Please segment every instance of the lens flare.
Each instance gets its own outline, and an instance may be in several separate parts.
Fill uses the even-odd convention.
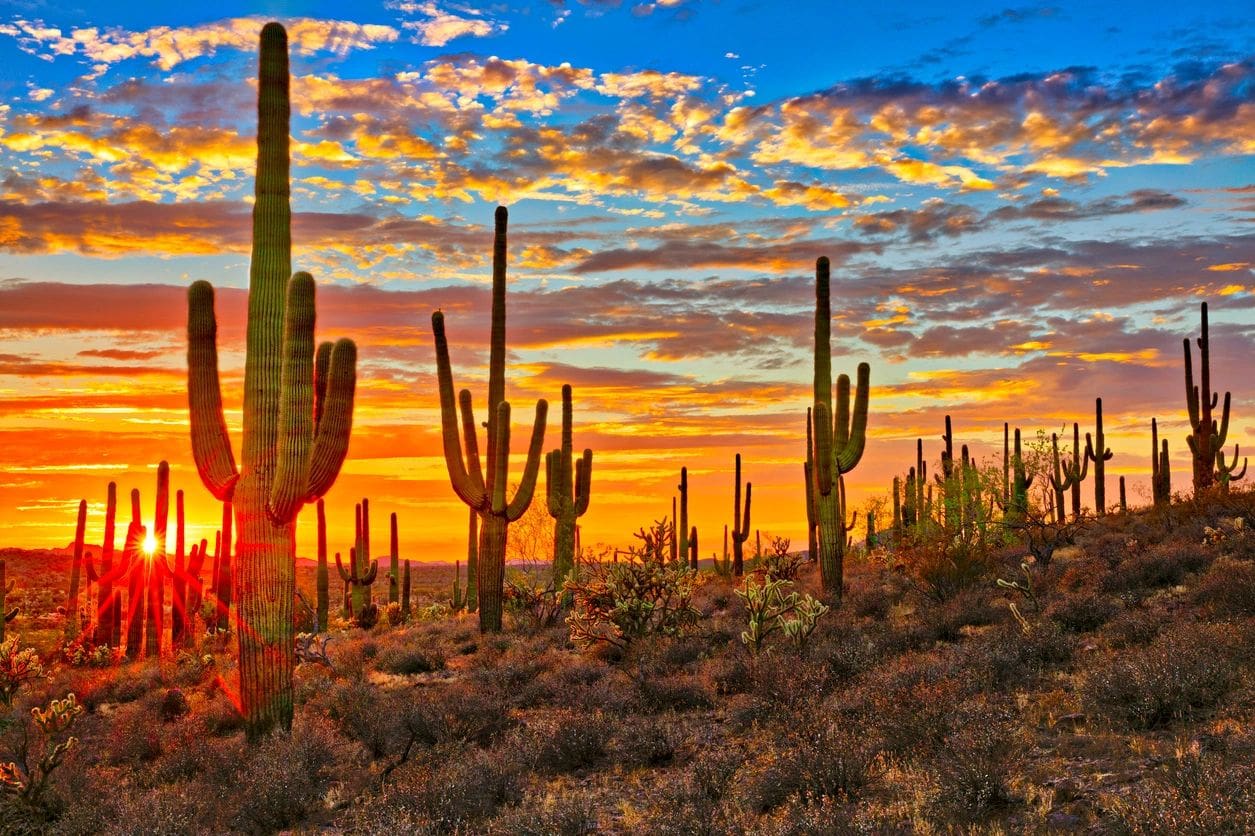
[[[154,534],[148,534],[145,538],[143,545],[143,550],[146,556],[152,557],[156,550],[156,542]]]

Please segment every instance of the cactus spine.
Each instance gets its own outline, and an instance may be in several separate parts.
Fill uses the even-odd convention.
[[[1219,425],[1213,417],[1213,410],[1218,406],[1219,394],[1211,390],[1207,302],[1201,304],[1201,337],[1196,340],[1200,351],[1200,386],[1194,384],[1190,338],[1183,339],[1187,410],[1192,430],[1187,440],[1193,459],[1193,481],[1196,494],[1206,491],[1214,484],[1215,477],[1214,468],[1226,443],[1230,414],[1230,392],[1225,392]],[[1235,450],[1234,465],[1238,455]]]
[[[320,498],[316,504],[317,518],[317,559],[316,582],[316,620],[318,628],[327,629],[329,622],[329,571],[326,528],[325,501]]]
[[[744,511],[742,514],[741,495],[741,456],[738,452],[735,457],[734,521],[732,533],[733,549],[733,557],[732,572],[734,577],[742,577],[744,570],[744,545],[749,537],[750,530],[752,483],[746,482],[745,489]]]
[[[356,346],[348,339],[314,348],[314,281],[308,273],[291,274],[291,226],[289,170],[289,81],[286,31],[278,23],[268,23],[261,32],[258,97],[258,148],[249,289],[242,468],[237,470],[223,415],[217,368],[216,327],[212,286],[200,280],[189,288],[188,344],[189,400],[193,453],[204,486],[220,501],[233,501],[239,518],[239,599],[237,603],[241,707],[249,740],[255,740],[276,726],[288,731],[293,715],[292,671],[295,653],[293,615],[295,604],[295,520],[301,506],[322,496],[334,484],[348,448],[355,383]]]
[[[853,470],[860,460],[865,447],[870,373],[870,365],[860,362],[857,372],[857,387],[853,412],[851,416],[849,376],[843,374],[838,377],[834,404],[831,368],[831,315],[829,293],[829,260],[822,256],[816,262],[816,296],[814,370],[814,430],[813,471],[815,516],[819,530],[819,552],[822,588],[836,600],[840,600],[843,584],[843,565],[846,537],[844,528],[845,510],[841,502],[839,485],[842,475]]]
[[[6,581],[6,564],[5,560],[0,560],[0,643],[5,642],[5,625],[15,619],[19,613],[19,607],[8,608],[7,596],[13,593],[17,581]]]
[[[1101,517],[1106,514],[1105,493],[1105,462],[1110,460],[1113,456],[1112,451],[1106,447],[1103,425],[1102,402],[1101,398],[1096,398],[1096,426],[1094,436],[1086,432],[1086,458],[1094,463],[1095,494],[1096,514]]]
[[[510,443],[510,404],[505,400],[506,250],[507,209],[499,206],[496,211],[493,253],[493,277],[489,380],[487,404],[487,473],[481,468],[478,439],[469,390],[462,390],[455,404],[452,373],[442,311],[432,313],[432,326],[435,339],[444,454],[452,485],[459,498],[480,515],[477,579],[480,632],[495,632],[501,629],[506,538],[508,525],[521,517],[531,503],[541,459],[548,405],[543,399],[537,401],[531,440],[521,481],[513,499],[506,501]],[[465,457],[459,441],[458,410],[460,405],[465,443]]]
[[[562,416],[561,447],[546,454],[547,498],[548,513],[554,520],[554,551],[553,580],[555,589],[562,589],[563,582],[574,566],[576,520],[586,512],[589,504],[591,483],[592,451],[586,448],[580,460],[573,463],[572,422],[572,387],[565,383],[562,388]]]

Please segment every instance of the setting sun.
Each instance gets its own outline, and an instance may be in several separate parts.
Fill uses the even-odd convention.
[[[155,536],[150,533],[145,536],[142,548],[145,555],[150,558],[154,555],[157,546]]]

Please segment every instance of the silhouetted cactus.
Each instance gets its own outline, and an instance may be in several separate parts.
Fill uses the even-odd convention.
[[[1219,394],[1211,390],[1208,324],[1208,307],[1205,301],[1201,306],[1201,337],[1196,340],[1200,351],[1200,386],[1195,386],[1189,337],[1183,340],[1187,410],[1192,430],[1187,439],[1193,458],[1193,481],[1196,495],[1211,488],[1216,478],[1215,466],[1226,443],[1230,414],[1230,392],[1225,392],[1219,425],[1212,416],[1219,400]]]
[[[555,589],[561,589],[565,579],[574,566],[576,520],[586,512],[589,505],[591,485],[592,451],[586,448],[580,460],[573,462],[572,420],[573,414],[571,385],[562,386],[562,416],[561,447],[546,454],[547,496],[547,510],[554,521],[554,546],[553,581]]]
[[[1071,463],[1064,461],[1062,465],[1065,479],[1071,492],[1073,519],[1080,519],[1082,512],[1081,486],[1088,474],[1089,464],[1089,458],[1085,453],[1080,443],[1079,423],[1074,422],[1073,428],[1072,459]]]
[[[164,624],[164,578],[168,568],[166,561],[166,545],[168,530],[169,506],[169,464],[163,460],[158,466],[153,535],[155,544],[153,553],[146,560],[147,583],[147,596],[145,630],[145,656],[158,658],[162,652]]]
[[[903,518],[901,496],[901,482],[900,477],[894,476],[892,485],[893,525],[893,531],[895,538],[900,537],[904,522]]]
[[[1121,514],[1127,514],[1128,510],[1127,502],[1125,478],[1122,474],[1119,478],[1119,505]]]
[[[142,551],[147,532],[141,521],[140,496],[138,489],[131,489],[131,519],[124,544],[123,561],[128,579],[128,589],[125,622],[126,644],[125,656],[129,659],[137,659],[143,652],[145,614],[147,599],[147,567]]]
[[[860,363],[857,372],[857,388],[852,414],[850,404],[850,378],[843,374],[838,377],[835,398],[832,385],[830,332],[831,325],[829,260],[823,256],[816,261],[816,293],[813,406],[814,437],[813,468],[815,516],[819,529],[819,556],[822,588],[839,601],[843,587],[843,564],[846,542],[844,525],[845,511],[840,496],[839,483],[842,475],[853,470],[861,459],[866,440],[870,371],[869,364]]]
[[[1008,514],[1014,517],[1022,518],[1027,514],[1028,506],[1028,490],[1033,481],[1033,476],[1026,473],[1022,453],[1020,428],[1016,428],[1014,434],[1014,450],[1011,462],[1012,470],[1012,480],[1011,491],[1012,501],[1007,510]]]
[[[1113,456],[1112,451],[1106,447],[1103,426],[1102,399],[1096,398],[1096,426],[1094,434],[1086,433],[1086,458],[1094,463],[1095,497],[1096,512],[1100,517],[1106,514],[1105,494],[1105,462],[1110,460]]]
[[[814,458],[813,421],[813,408],[808,408],[806,424],[806,458],[804,466],[805,491],[808,556],[808,560],[815,562],[818,558],[818,528],[816,518]]]
[[[452,590],[450,602],[450,611],[455,614],[461,611],[466,605],[466,599],[462,591],[460,580],[461,575],[460,568],[460,562],[455,561],[455,573],[452,585]]]
[[[1231,462],[1226,463],[1223,449],[1217,452],[1216,468],[1217,466],[1216,478],[1222,493],[1227,494],[1231,482],[1239,481],[1245,476],[1247,468],[1247,459],[1243,457],[1240,472],[1237,467],[1240,452],[1239,445],[1235,444],[1234,456]]]
[[[410,560],[404,560],[402,584],[401,605],[402,619],[408,621],[411,613],[411,569]]]
[[[688,560],[689,548],[688,535],[689,531],[688,516],[688,490],[687,467],[681,467],[680,480],[678,487],[679,497],[679,514],[678,521],[680,538],[678,546],[678,550],[682,560]]]
[[[363,572],[367,572],[366,567],[372,564],[370,541],[370,529],[369,502],[368,498],[363,498],[361,503],[357,505],[357,517],[358,523],[355,549],[357,557],[357,563]],[[372,586],[374,578],[371,583],[365,584],[362,591],[364,606],[369,607],[373,602]],[[361,608],[355,606],[355,614],[361,614]],[[374,562],[377,570],[377,561]]]
[[[390,516],[390,559],[389,582],[389,603],[399,603],[400,591],[400,575],[398,529],[398,522],[397,515],[394,511]]]
[[[696,571],[699,564],[698,528],[694,525],[690,530],[688,538],[689,554],[689,568]]]
[[[7,581],[6,576],[6,564],[5,560],[0,560],[0,643],[4,643],[6,625],[14,620],[20,612],[20,608],[15,606],[10,609],[7,602],[7,596],[13,593],[16,586],[16,581]]]
[[[537,401],[534,424],[523,475],[513,499],[506,501],[510,431],[510,404],[505,400],[506,286],[506,233],[508,214],[505,207],[497,207],[493,255],[493,283],[489,373],[486,470],[481,468],[477,435],[469,390],[462,390],[455,404],[452,374],[442,312],[432,313],[432,325],[435,338],[444,454],[453,489],[464,502],[479,513],[481,523],[477,566],[480,626],[482,633],[501,630],[505,553],[508,523],[519,519],[531,503],[541,459],[548,404],[542,399]],[[459,438],[458,406],[461,410],[461,429],[465,436],[465,458]]]
[[[468,518],[467,564],[468,566],[467,575],[466,606],[467,612],[473,613],[477,611],[478,605],[478,592],[477,588],[478,576],[478,513],[474,508],[470,508]]]
[[[744,571],[744,544],[748,539],[750,530],[752,483],[746,483],[745,490],[744,510],[742,514],[741,495],[741,456],[738,452],[735,457],[734,523],[731,535],[733,543],[733,559],[732,570],[733,576],[738,577],[742,576]]]
[[[67,642],[75,641],[81,632],[79,594],[80,578],[84,556],[84,545],[87,505],[86,500],[81,500],[77,512],[76,532],[74,542],[69,591],[65,611],[64,637]]]
[[[317,520],[317,557],[316,580],[316,616],[317,628],[325,630],[329,623],[329,570],[326,525],[325,502],[321,497],[316,504]]]
[[[1158,438],[1157,423],[1156,419],[1152,418],[1152,490],[1153,506],[1158,507],[1168,507],[1171,502],[1171,477],[1168,441],[1166,437],[1162,441]]]

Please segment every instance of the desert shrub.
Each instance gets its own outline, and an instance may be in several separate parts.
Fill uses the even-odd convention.
[[[750,714],[742,719],[752,721],[772,718],[790,719],[795,715],[822,702],[837,684],[830,667],[818,661],[770,654],[757,657],[750,666],[751,687],[748,692],[754,701],[747,707]]]
[[[1136,786],[1125,796],[1106,799],[1103,824],[1111,833],[1144,836],[1169,833],[1175,836],[1211,836],[1215,834],[1246,834],[1255,832],[1255,770],[1248,764],[1222,764],[1217,756],[1204,753],[1196,746],[1179,747],[1174,757],[1158,769],[1152,779]]]
[[[883,584],[875,583],[874,584],[855,586],[845,594],[842,603],[842,608],[854,613],[858,618],[869,618],[879,620],[887,617],[895,601],[895,597],[889,589]]]
[[[639,696],[639,706],[646,711],[679,711],[710,708],[714,705],[713,696],[710,692],[704,679],[698,675],[677,673],[668,675],[646,676],[637,678],[637,685]]]
[[[760,568],[766,573],[768,580],[795,580],[808,559],[807,553],[803,551],[790,553],[791,542],[788,538],[772,537],[769,543],[769,553],[761,557]]]
[[[564,791],[558,794],[532,795],[526,796],[519,805],[508,808],[493,820],[491,829],[495,832],[515,834],[519,836],[583,836],[597,831],[597,814],[595,805],[586,795]]]
[[[933,671],[922,668],[916,671],[908,671],[887,683],[868,683],[863,693],[871,692],[871,702],[866,715],[874,719],[875,725],[888,753],[910,758],[936,751],[950,730],[952,714],[964,690],[962,683],[955,679],[939,675]]]
[[[187,696],[180,688],[170,688],[160,693],[157,709],[157,716],[164,722],[170,722],[189,713],[191,709]]]
[[[572,609],[566,620],[573,643],[585,648],[601,644],[624,648],[646,635],[681,635],[696,622],[700,613],[690,602],[699,576],[683,565],[635,558],[621,563],[582,563],[577,578],[567,579],[565,588],[572,596]]]
[[[408,675],[427,673],[444,669],[446,660],[444,654],[437,645],[423,648],[393,644],[383,648],[376,657],[375,664],[378,670],[391,674]]]
[[[671,763],[675,758],[682,739],[682,732],[670,724],[653,720],[642,720],[628,717],[615,725],[615,732],[610,745],[610,752],[614,763],[630,768],[639,767],[656,767]]]
[[[398,627],[403,625],[405,621],[405,614],[402,609],[400,603],[394,601],[389,603],[384,611],[385,621],[388,626],[393,627]]]
[[[1101,592],[1136,598],[1151,590],[1179,584],[1189,574],[1205,568],[1211,562],[1211,554],[1199,543],[1172,541],[1141,549],[1134,550],[1134,554],[1115,568],[1101,581]]]
[[[381,613],[379,606],[375,602],[362,607],[360,612],[354,613],[354,624],[359,627],[365,630],[371,630],[379,621]]]
[[[442,690],[437,698],[451,739],[482,745],[488,744],[515,725],[517,720],[502,707],[509,702],[509,693],[498,687],[482,687],[479,683],[458,682]]]
[[[425,761],[396,771],[384,786],[380,795],[366,804],[354,807],[345,823],[351,832],[389,834],[400,832],[429,833],[465,833],[482,831],[480,824],[495,814],[504,805],[518,803],[522,797],[522,782],[517,763],[479,749],[454,746],[435,750]]]
[[[544,585],[527,573],[517,573],[504,582],[504,607],[518,619],[533,629],[544,629],[558,624],[561,618],[563,608],[562,593],[554,588],[552,581]]]
[[[1142,609],[1129,609],[1120,613],[1108,622],[1104,630],[1112,646],[1118,649],[1149,644],[1159,632],[1163,624],[1163,618],[1150,611]]]
[[[153,833],[170,834],[194,834],[206,832],[214,826],[214,802],[194,780],[180,780],[146,789],[125,791],[112,800],[115,810],[108,827],[108,833],[123,836],[146,836]],[[71,815],[57,821],[58,830],[67,825],[71,830],[75,830],[76,804],[70,807]],[[100,832],[100,822],[96,821],[93,826],[83,821],[83,833]]]
[[[881,658],[880,650],[874,641],[859,628],[831,630],[816,637],[810,648],[809,658],[814,661],[826,665],[835,679],[839,681],[848,680],[872,668]]]
[[[1255,616],[1255,563],[1223,558],[1213,565],[1194,590],[1193,597],[1195,602],[1205,607],[1213,614],[1220,617],[1244,617]]]
[[[964,705],[956,714],[953,731],[946,735],[942,750],[934,761],[941,792],[941,803],[966,815],[979,815],[1008,800],[1007,780],[1018,747],[1013,726],[1014,717],[1005,707],[983,703]]]
[[[334,731],[322,723],[306,721],[296,725],[290,735],[274,735],[266,739],[253,751],[250,761],[241,769],[232,825],[237,829],[252,833],[269,833],[302,823],[308,815],[321,806],[321,800],[327,790],[335,768],[336,745]]]
[[[766,812],[783,804],[794,796],[808,802],[817,802],[823,799],[846,801],[858,798],[881,774],[881,746],[865,729],[848,727],[834,723],[815,723],[789,736],[775,753],[769,755],[764,766],[754,770],[741,782],[740,791],[746,803],[759,812]]]
[[[115,765],[135,766],[156,761],[163,753],[160,724],[155,722],[150,709],[143,705],[129,705],[120,708],[111,715],[103,745],[103,754],[106,762]]]
[[[986,579],[994,567],[994,559],[991,549],[983,539],[973,534],[951,534],[943,530],[932,536],[924,537],[906,545],[896,554],[913,580],[916,589],[925,596],[939,602],[944,602]]]
[[[988,625],[997,621],[1003,612],[992,601],[987,593],[978,589],[965,589],[932,606],[925,607],[921,613],[921,624],[924,634],[934,641],[954,642],[961,639],[963,627]]]
[[[207,735],[204,724],[194,721],[175,724],[163,731],[167,739],[160,756],[153,766],[153,781],[158,784],[172,784],[184,781],[197,781],[203,786],[231,786],[240,763],[247,759],[247,750],[241,737],[224,740]]]
[[[201,716],[207,731],[214,735],[228,735],[244,728],[244,719],[241,713],[228,697],[222,691],[215,691],[209,699]]]
[[[1007,625],[984,635],[964,649],[962,665],[973,678],[992,688],[1002,688],[1021,684],[1043,674],[1052,667],[1069,661],[1072,657],[1074,641],[1053,622],[1046,621],[1038,624],[1026,634],[1019,626]]]
[[[0,759],[0,812],[21,811],[46,815],[52,811],[45,804],[45,795],[51,787],[54,774],[64,761],[68,752],[78,744],[78,739],[70,733],[83,710],[71,692],[63,699],[52,699],[46,708],[37,707],[32,710],[32,719],[21,724],[20,730],[9,740],[5,740],[5,757]]]
[[[379,758],[391,752],[398,742],[398,734],[394,715],[382,705],[385,701],[383,693],[379,688],[359,680],[347,680],[336,683],[328,696],[327,705],[328,715],[345,736],[362,744],[372,757]]]
[[[1086,675],[1082,690],[1083,696],[1100,714],[1136,729],[1145,729],[1161,727],[1214,705],[1235,686],[1238,674],[1232,659],[1239,640],[1233,629],[1222,625],[1185,625],[1161,634],[1149,647],[1136,649],[1104,660]]]
[[[515,728],[506,739],[499,750],[503,758],[516,762],[522,771],[556,774],[566,773],[594,765],[605,756],[612,729],[611,721],[603,714],[571,711],[558,711],[528,718],[523,726]]]
[[[1120,607],[1110,599],[1094,592],[1087,592],[1082,594],[1063,597],[1053,602],[1045,614],[1066,631],[1073,633],[1086,633],[1094,631],[1103,625],[1119,611]]]

